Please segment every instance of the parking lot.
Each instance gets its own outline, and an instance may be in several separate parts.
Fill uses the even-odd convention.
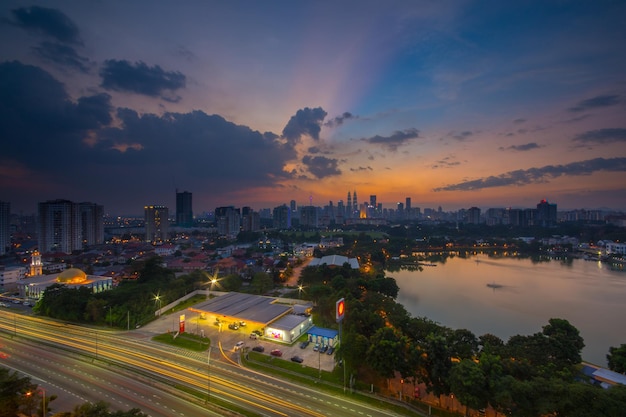
[[[156,333],[176,332],[178,328],[180,315],[185,314],[185,331],[194,334],[203,335],[210,338],[214,347],[221,343],[223,351],[234,353],[236,344],[241,341],[243,342],[242,351],[250,350],[256,346],[262,346],[264,350],[263,354],[269,355],[272,350],[279,349],[282,353],[281,359],[288,360],[295,355],[303,358],[302,365],[331,372],[335,365],[335,356],[313,351],[315,343],[311,343],[304,349],[300,349],[300,341],[290,345],[260,337],[255,340],[249,336],[255,328],[248,326],[240,327],[236,330],[229,329],[227,325],[218,326],[211,320],[201,318],[199,314],[188,310],[162,316],[142,327],[140,331]]]

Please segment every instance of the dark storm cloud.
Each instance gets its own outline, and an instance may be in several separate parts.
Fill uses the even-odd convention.
[[[185,87],[186,83],[186,77],[182,73],[174,71],[169,72],[165,71],[158,65],[151,67],[142,62],[131,63],[125,60],[106,60],[100,72],[102,79],[101,87],[109,90],[131,92],[153,97],[161,96],[166,91],[172,92]]]
[[[496,176],[492,176],[480,179],[450,185],[434,189],[435,192],[444,191],[469,191],[487,188],[516,185],[517,186],[522,186],[530,184],[547,182],[551,179],[563,176],[571,176],[588,175],[598,171],[622,172],[626,171],[626,158],[596,158],[594,159],[576,162],[564,165],[550,165],[539,168],[533,168],[526,170],[520,170],[512,171]]]
[[[59,163],[79,157],[84,148],[83,141],[88,131],[108,125],[111,120],[111,110],[110,97],[105,94],[83,97],[76,102],[70,100],[62,84],[56,80],[48,73],[39,68],[15,61],[0,64],[0,136],[4,141],[1,157],[23,159],[25,163],[35,168],[57,167]]]
[[[38,46],[32,48],[39,56],[58,65],[70,67],[85,73],[89,72],[89,66],[88,68],[89,61],[88,59],[79,55],[74,48],[69,46],[51,42],[43,42]]]
[[[306,108],[298,110],[294,116],[292,116],[287,124],[284,128],[282,134],[290,143],[294,143],[300,140],[303,135],[307,135],[316,140],[319,140],[319,135],[323,121],[327,114],[321,107],[311,109],[307,107]]]
[[[353,115],[349,112],[345,112],[340,116],[338,116],[328,121],[324,124],[324,126],[331,127],[336,127],[341,125],[347,120],[353,119],[358,117]]]
[[[340,175],[342,173],[338,168],[338,160],[329,158],[322,156],[318,156],[312,157],[307,155],[302,158],[303,165],[304,163],[310,172],[318,178],[324,178],[330,176]]]
[[[571,112],[578,112],[596,108],[613,106],[619,104],[621,100],[620,99],[619,95],[601,95],[588,99],[580,101],[577,105],[568,109]]]
[[[419,137],[419,132],[416,128],[411,128],[403,131],[396,131],[391,135],[386,137],[378,135],[368,138],[362,139],[366,142],[372,144],[380,144],[392,151],[396,151],[398,147],[407,143]]]
[[[16,21],[16,25],[28,31],[38,32],[64,43],[80,44],[79,30],[72,20],[62,12],[56,9],[47,8],[36,6],[21,8],[11,10]]]
[[[626,142],[626,128],[604,128],[606,129],[591,130],[576,136],[573,140],[574,141],[585,143],[593,143],[602,144],[620,142]]]
[[[541,146],[534,142],[533,142],[521,145],[514,145],[507,147],[499,147],[499,150],[506,151],[510,150],[513,151],[527,151],[541,148]]]
[[[286,162],[297,158],[293,148],[282,144],[282,139],[270,132],[262,133],[230,122],[219,116],[197,111],[188,113],[140,114],[130,109],[112,109],[110,96],[106,93],[81,97],[75,101],[70,100],[62,84],[40,68],[15,62],[0,64],[0,135],[3,144],[0,159],[3,166],[16,167],[38,178],[50,195],[41,195],[42,199],[59,197],[59,190],[73,190],[81,194],[75,198],[100,202],[104,204],[122,204],[139,208],[154,202],[151,195],[165,195],[172,190],[174,177],[189,188],[217,193],[240,192],[255,186],[272,187],[279,181],[293,175],[282,170]],[[28,191],[17,188],[14,178],[4,177],[0,169],[0,191],[17,197]],[[309,160],[316,175],[324,175],[324,168],[329,173],[337,161]],[[117,122],[112,124],[114,114]]]

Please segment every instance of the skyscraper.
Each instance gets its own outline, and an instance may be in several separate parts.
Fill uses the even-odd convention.
[[[192,194],[191,192],[183,191],[185,192],[180,192],[176,191],[176,222],[177,226],[184,227],[189,227],[193,226]]]
[[[169,219],[168,221],[169,211],[167,207],[159,205],[144,206],[146,238],[146,241],[154,243],[160,243],[168,240],[169,226]]]
[[[545,227],[554,226],[557,220],[557,204],[550,204],[547,200],[543,199],[537,206],[535,224],[539,226]]]
[[[103,206],[93,203],[85,202],[79,204],[81,220],[81,227],[83,243],[85,245],[96,245],[104,243],[104,210]]]
[[[286,205],[284,204],[274,208],[272,217],[273,219],[273,227],[277,229],[287,229],[291,228],[292,223],[291,222],[291,209]]]
[[[10,222],[10,203],[8,202],[0,201],[0,256],[6,254],[7,249],[10,245],[10,230],[9,226]]]
[[[40,253],[55,252],[59,252],[70,254],[74,251],[82,249],[83,245],[80,205],[67,200],[50,200],[38,204],[39,247]]]
[[[353,209],[351,193],[348,190],[347,199],[347,203],[345,217],[348,218],[352,218]]]
[[[241,220],[240,209],[234,207],[234,206],[216,207],[215,215],[218,233],[219,235],[236,237],[240,231],[240,226]]]
[[[304,227],[317,228],[318,226],[318,216],[317,207],[311,205],[309,206],[301,207],[300,212],[300,225]]]

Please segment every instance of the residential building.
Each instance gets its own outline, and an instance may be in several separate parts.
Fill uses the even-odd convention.
[[[192,193],[187,191],[181,192],[176,191],[176,225],[180,227],[189,227],[193,226],[192,194]]]
[[[144,212],[145,230],[146,236],[145,240],[154,244],[164,242],[169,239],[169,211],[167,207],[159,205],[144,206]]]
[[[59,252],[70,254],[76,250],[81,250],[83,246],[80,205],[67,200],[59,199],[38,203],[39,249],[40,253]]]

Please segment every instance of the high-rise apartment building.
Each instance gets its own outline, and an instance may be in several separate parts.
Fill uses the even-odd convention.
[[[185,192],[180,192],[176,191],[176,222],[177,226],[184,227],[189,227],[193,226],[192,194],[191,192],[183,191]]]
[[[301,207],[300,212],[300,225],[304,227],[317,228],[318,226],[318,214],[317,207],[311,205],[309,206]]]
[[[38,204],[38,209],[39,249],[40,253],[59,252],[70,254],[76,250],[81,250],[83,246],[80,205],[67,200],[51,200]]]
[[[481,213],[481,209],[477,207],[471,207],[471,208],[467,210],[467,217],[468,223],[473,224],[480,224]]]
[[[104,209],[102,205],[95,204],[95,203],[84,202],[79,204],[79,206],[81,221],[81,226],[83,245],[96,245],[104,243]]]
[[[259,213],[254,211],[251,207],[242,207],[242,231],[256,231],[260,230],[260,217]]]
[[[144,207],[144,222],[145,220],[146,241],[153,243],[160,243],[168,240],[169,236],[169,210],[167,207],[160,205],[150,205]]]
[[[284,204],[274,208],[272,217],[273,221],[273,227],[276,229],[290,229],[292,225],[291,220],[291,209],[286,205]]]
[[[548,203],[548,201],[544,199],[545,200],[541,200],[539,204],[537,204],[537,209],[535,221],[535,225],[546,227],[552,226],[556,225],[557,219],[557,205]]]
[[[216,208],[215,213],[218,234],[223,236],[236,237],[240,230],[241,217],[240,210],[232,206],[227,206],[225,207],[220,207]]]
[[[0,201],[0,256],[1,256],[7,253],[7,249],[9,248],[11,243],[10,238],[10,203],[8,202]]]

